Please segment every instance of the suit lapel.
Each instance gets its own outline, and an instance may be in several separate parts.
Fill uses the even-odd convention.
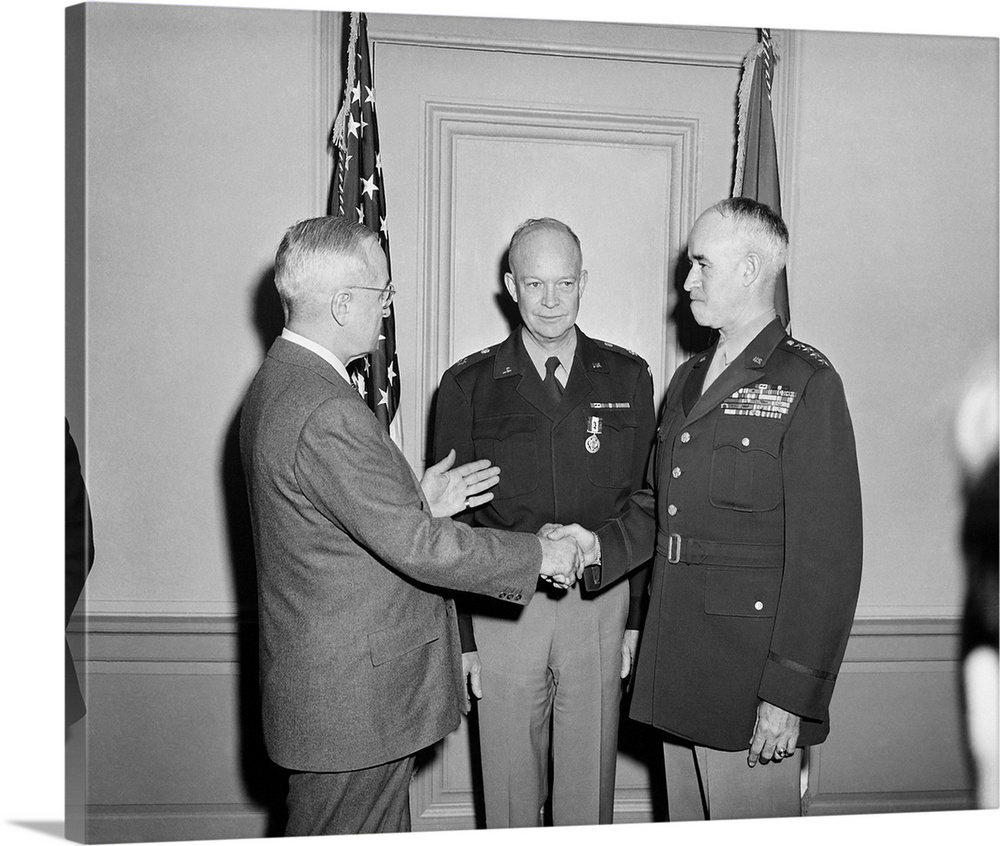
[[[518,327],[504,343],[497,355],[494,367],[494,378],[519,375],[516,391],[525,400],[555,424],[564,418],[593,391],[593,385],[589,377],[589,371],[596,373],[607,372],[607,363],[597,347],[577,328],[577,348],[563,396],[558,404],[554,404],[523,345]]]
[[[520,335],[521,329],[517,327],[501,345],[494,360],[493,379],[516,378],[515,390],[522,398],[551,419],[555,413],[552,402],[523,345]]]

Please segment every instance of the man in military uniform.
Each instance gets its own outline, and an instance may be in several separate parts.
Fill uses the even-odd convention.
[[[641,486],[655,428],[652,381],[647,363],[635,354],[588,337],[574,325],[587,281],[578,238],[566,224],[549,218],[524,222],[511,237],[506,286],[524,321],[505,341],[459,362],[443,375],[438,397],[434,440],[436,456],[455,448],[459,464],[486,457],[502,470],[493,500],[472,513],[474,524],[535,532],[549,523],[600,522],[623,510],[631,493]],[[645,568],[598,595],[539,590],[526,607],[515,612],[470,598],[464,605],[475,621],[462,629],[464,661],[474,695],[481,696],[479,720],[487,828],[537,826],[547,793],[551,726],[552,820],[556,826],[612,822],[621,678],[631,672],[649,569]]]
[[[629,716],[666,731],[665,758],[670,819],[741,818],[800,814],[799,767],[782,761],[801,747],[822,743],[829,731],[828,707],[853,621],[861,576],[862,524],[860,488],[853,430],[840,377],[823,354],[787,336],[773,309],[774,280],[786,261],[788,236],[784,222],[767,207],[748,199],[731,199],[713,206],[698,219],[689,237],[690,272],[685,283],[697,322],[720,330],[716,347],[683,363],[670,382],[645,489],[634,495],[625,513],[589,532],[576,525],[562,530],[575,536],[585,555],[587,589],[599,589],[655,554],[647,612]]]

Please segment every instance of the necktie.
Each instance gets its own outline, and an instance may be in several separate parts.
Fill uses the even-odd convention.
[[[543,383],[552,400],[556,403],[560,402],[563,392],[563,387],[555,377],[555,371],[560,364],[559,357],[553,356],[547,359],[545,364],[546,370],[546,374]]]

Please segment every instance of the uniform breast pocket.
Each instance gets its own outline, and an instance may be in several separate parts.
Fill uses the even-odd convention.
[[[631,485],[633,468],[633,451],[635,442],[636,422],[634,414],[631,410],[616,410],[615,414],[607,413],[601,416],[601,432],[596,437],[596,441],[584,432],[581,436],[581,448],[587,452],[587,470],[589,481],[597,487],[618,488],[626,488]]]
[[[739,511],[755,512],[774,510],[782,501],[782,487],[780,461],[780,447],[783,428],[778,420],[736,416],[721,418],[716,429],[711,465],[710,488],[710,500],[713,506]]]
[[[497,500],[532,492],[538,486],[539,477],[536,423],[534,416],[529,414],[516,414],[475,419],[472,432],[477,458],[488,458],[501,469],[499,485],[492,489]]]

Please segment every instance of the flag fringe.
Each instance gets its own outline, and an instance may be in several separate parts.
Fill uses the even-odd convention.
[[[348,65],[344,96],[342,105],[335,120],[331,138],[331,147],[344,149],[344,138],[347,116],[350,110],[350,97],[356,81],[356,51],[360,16],[360,12],[351,12],[350,33],[348,51]]]
[[[747,53],[743,61],[743,67],[741,81],[738,92],[738,135],[734,183],[732,196],[737,197],[741,195],[743,184],[746,155],[746,142],[748,127],[748,116],[750,95],[756,60],[764,56],[766,49],[765,43],[758,43]]]

